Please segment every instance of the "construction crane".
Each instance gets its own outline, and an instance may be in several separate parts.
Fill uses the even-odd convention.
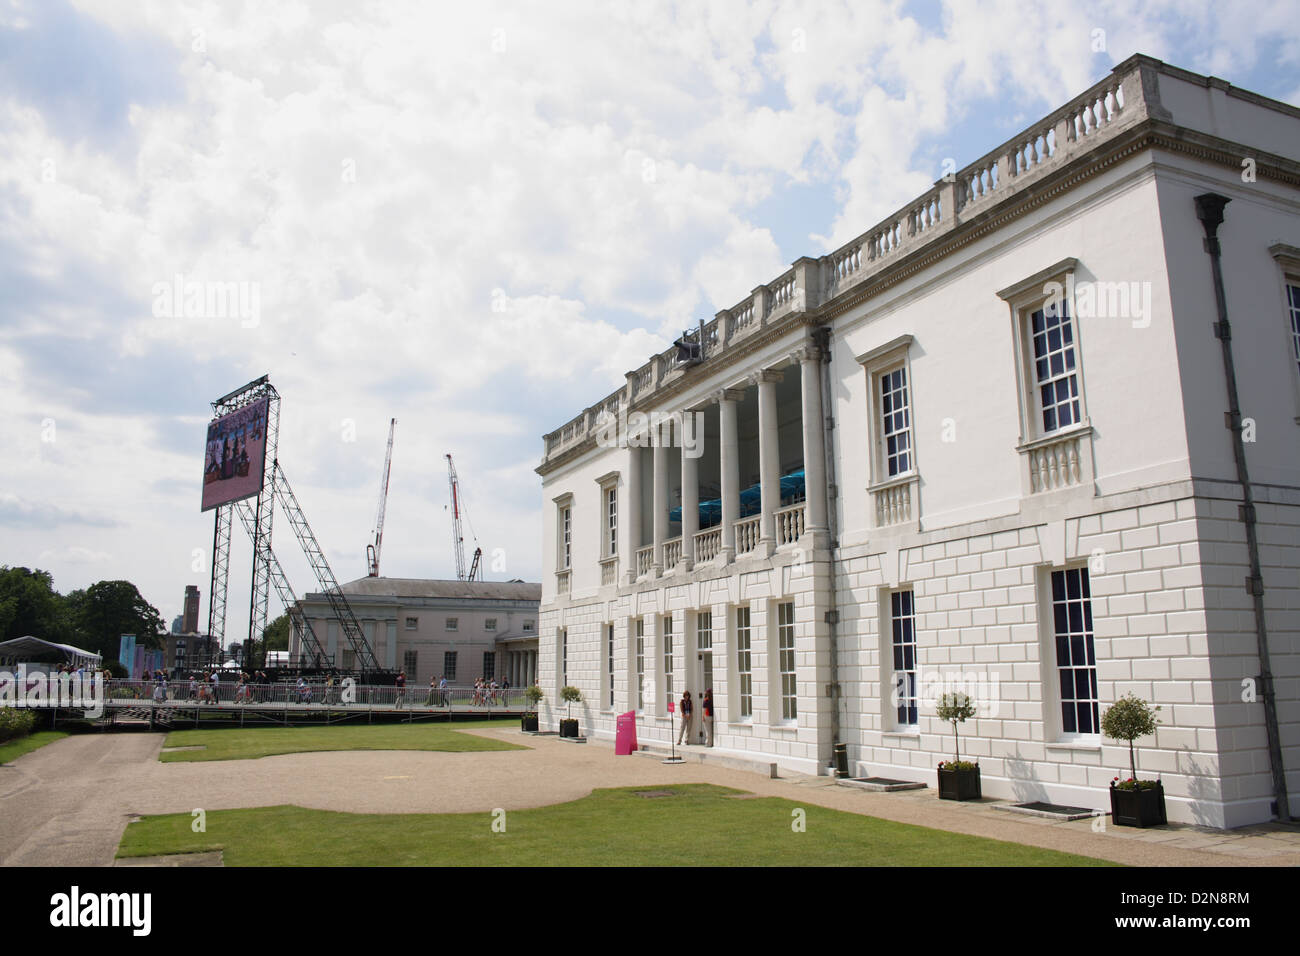
[[[379,498],[373,534],[373,540],[367,547],[368,577],[379,577],[379,564],[391,464],[395,426],[395,417],[390,422],[390,429],[384,466],[382,474]]]
[[[462,531],[462,510],[458,479],[452,457],[449,453],[445,455],[447,460],[450,496],[453,523],[452,528],[453,551],[455,556],[457,569],[457,580],[482,580],[481,560],[482,548],[476,547],[468,574],[466,570],[464,545]]]

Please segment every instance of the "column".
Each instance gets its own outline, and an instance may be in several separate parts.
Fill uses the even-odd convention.
[[[764,556],[770,555],[776,547],[775,515],[780,505],[779,443],[776,392],[776,384],[781,378],[781,374],[773,370],[763,370],[753,375],[752,379],[758,387],[759,436],[760,446],[760,490],[761,494],[760,549]]]
[[[821,350],[808,346],[797,353],[801,371],[802,421],[806,502],[805,527],[808,532],[824,532],[828,531],[825,471],[824,417],[822,409],[822,393],[820,376]]]
[[[695,561],[694,538],[699,529],[698,486],[698,458],[689,456],[686,442],[682,441],[681,462],[682,510],[682,563],[685,570],[693,568]],[[704,435],[698,434],[693,436],[695,448],[702,450]],[[693,421],[691,411],[683,412],[684,421]]]
[[[626,499],[622,507],[624,515],[624,526],[621,538],[622,544],[620,559],[622,563],[625,584],[632,584],[637,578],[636,552],[642,546],[641,539],[642,517],[640,464],[641,456],[639,447],[628,447],[627,452],[626,479],[625,478]]]
[[[735,554],[735,523],[738,519],[739,509],[739,455],[737,413],[737,404],[743,393],[738,389],[723,389],[717,393],[720,415],[720,464],[722,497],[720,563],[725,564],[733,562]]]
[[[668,459],[664,427],[660,426],[654,430],[652,437],[653,469],[652,518],[653,538],[652,576],[657,577],[661,576],[664,570],[663,551],[668,525],[667,491],[668,473]]]

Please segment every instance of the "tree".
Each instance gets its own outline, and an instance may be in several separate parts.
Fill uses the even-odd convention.
[[[1154,707],[1130,692],[1105,711],[1101,720],[1101,732],[1108,738],[1116,740],[1127,741],[1129,745],[1131,778],[1137,782],[1134,742],[1137,738],[1155,733],[1159,722],[1156,713],[1162,708],[1158,706]]]
[[[289,616],[287,612],[282,613],[268,624],[264,630],[263,635],[264,651],[287,651],[289,647]]]
[[[100,653],[107,659],[117,659],[122,634],[135,634],[139,646],[156,649],[162,648],[166,626],[158,610],[146,601],[135,586],[129,580],[99,581],[83,591],[73,591],[67,598],[71,619],[79,633],[86,649]]]
[[[0,641],[29,635],[42,639],[63,643],[68,641],[72,632],[63,599],[53,588],[53,580],[49,572],[19,567],[2,566],[0,570]]]
[[[975,715],[976,710],[969,695],[960,692],[942,694],[935,712],[938,718],[952,724],[956,749],[955,762],[960,763],[958,724]]]

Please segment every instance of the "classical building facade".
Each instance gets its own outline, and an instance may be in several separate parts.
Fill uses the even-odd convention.
[[[1171,819],[1224,827],[1269,819],[1300,782],[1300,109],[1138,55],[1084,93],[827,256],[804,259],[701,327],[698,337],[628,373],[626,385],[544,438],[544,571],[539,641],[543,720],[555,726],[561,685],[581,688],[583,733],[609,741],[619,712],[637,711],[639,737],[666,743],[674,728],[666,705],[687,690],[715,694],[717,750],[823,774],[843,743],[852,774],[934,782],[937,762],[952,756],[953,729],[935,717],[935,698],[947,689],[970,691],[980,712],[961,727],[962,753],[980,761],[985,795],[1105,808],[1110,779],[1127,771],[1127,747],[1100,735],[1100,714],[1127,692],[1161,706],[1158,733],[1139,741],[1139,773],[1164,779]]]
[[[470,686],[478,677],[508,679],[512,686],[526,686],[537,679],[539,584],[518,581],[495,582],[364,577],[341,586],[381,666],[391,670],[405,670],[409,687],[427,685],[430,679],[446,678],[454,686]],[[341,668],[353,669],[354,657],[324,594],[310,593],[300,600],[291,615],[290,660],[299,660],[301,644],[300,618],[306,616],[329,657]]]

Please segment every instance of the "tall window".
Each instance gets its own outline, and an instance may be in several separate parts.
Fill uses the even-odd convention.
[[[492,680],[495,676],[495,652],[483,652],[483,676],[485,680]]]
[[[663,654],[665,678],[665,689],[667,700],[672,701],[674,697],[673,670],[673,619],[671,615],[663,617],[663,633],[664,647]]]
[[[617,488],[612,486],[605,489],[605,520],[606,524],[605,545],[605,557],[611,557],[616,556],[618,552],[617,527]]]
[[[457,652],[450,651],[444,653],[443,677],[449,682],[453,682],[456,680],[457,660]]]
[[[894,682],[894,691],[897,704],[897,720],[899,725],[909,727],[918,725],[916,645],[914,598],[912,590],[892,592],[890,596]]]
[[[607,694],[608,706],[611,710],[615,705],[615,650],[614,625],[610,623],[605,625],[607,662],[607,675],[608,687]]]
[[[794,602],[784,602],[778,605],[778,658],[782,712],[782,720],[792,721],[797,718],[797,698],[795,645]]]
[[[747,606],[737,608],[736,617],[737,631],[736,635],[739,715],[742,720],[752,718],[753,710],[752,679],[752,650],[751,609]]]
[[[1300,371],[1300,285],[1294,284],[1287,284],[1287,291],[1293,349],[1298,371]]]
[[[1073,330],[1066,302],[1063,300],[1054,305],[1048,305],[1031,313],[1030,318],[1036,381],[1039,393],[1044,434],[1081,422]]]
[[[407,650],[404,654],[404,662],[403,666],[409,680],[415,680],[417,672],[417,651],[413,650]]]
[[[571,567],[571,507],[566,505],[560,509],[561,545],[561,571]]]
[[[712,616],[711,611],[701,611],[697,617],[697,642],[702,661],[703,691],[711,690],[713,686],[713,657]]]
[[[912,468],[910,418],[910,405],[908,394],[906,368],[901,366],[893,371],[882,374],[879,378],[881,393],[881,434],[884,445],[883,451],[886,475],[890,477],[906,473]]]
[[[561,670],[561,686],[568,686],[567,671],[567,629],[560,629],[559,634]]]
[[[638,712],[644,710],[645,645],[644,634],[644,618],[637,618],[635,625],[635,656],[637,689],[636,708]]]
[[[1051,572],[1053,618],[1062,712],[1062,731],[1067,734],[1095,734],[1099,732],[1099,703],[1088,568],[1082,567]]]

